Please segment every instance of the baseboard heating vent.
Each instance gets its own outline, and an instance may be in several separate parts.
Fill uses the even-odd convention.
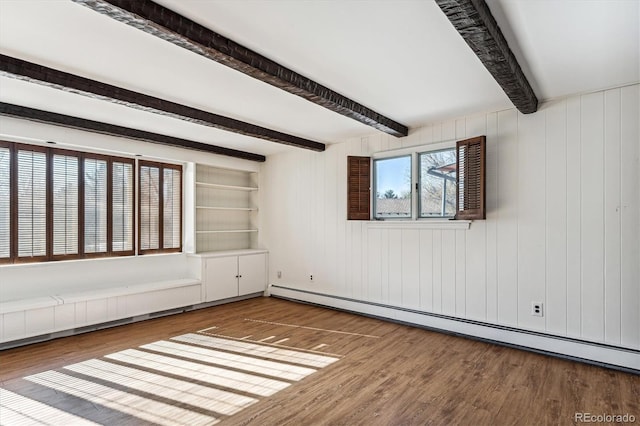
[[[56,337],[51,333],[45,334],[8,342],[0,343],[0,350],[10,349],[16,347],[31,344],[38,343],[49,340]]]
[[[181,313],[183,313],[187,311],[193,310],[193,305],[192,305],[184,307],[172,309],[161,311],[155,312],[148,314],[148,317],[151,318],[166,316]]]
[[[132,323],[135,319],[132,317],[125,318],[106,322],[93,325],[86,326],[73,329],[73,332],[70,334],[79,334],[98,330],[117,326]]]

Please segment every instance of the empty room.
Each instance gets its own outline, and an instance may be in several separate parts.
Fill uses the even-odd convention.
[[[0,0],[0,425],[495,425],[640,424],[640,0]]]

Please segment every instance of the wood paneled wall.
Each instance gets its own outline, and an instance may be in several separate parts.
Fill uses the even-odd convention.
[[[312,291],[533,330],[636,349],[640,349],[640,85],[634,85],[543,103],[537,114],[521,115],[515,109],[469,116],[414,129],[408,137],[398,139],[381,134],[330,145],[325,153],[295,152],[270,156],[263,168],[261,191],[262,242],[270,251],[269,282]],[[469,229],[403,228],[369,222],[346,220],[346,157],[482,135],[487,135],[487,221],[474,221]],[[531,316],[531,301],[544,302],[544,317]]]

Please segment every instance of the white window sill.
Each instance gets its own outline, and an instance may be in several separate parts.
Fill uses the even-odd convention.
[[[388,219],[390,220],[376,220],[368,221],[367,225],[369,229],[460,229],[464,230],[470,228],[471,220],[430,219],[414,220]]]

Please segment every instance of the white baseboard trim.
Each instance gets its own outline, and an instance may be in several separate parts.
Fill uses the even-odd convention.
[[[640,351],[636,350],[526,330],[424,312],[364,301],[312,292],[305,290],[273,285],[269,288],[271,296],[318,305],[399,322],[438,331],[446,332],[532,351],[616,369],[640,375]]]

